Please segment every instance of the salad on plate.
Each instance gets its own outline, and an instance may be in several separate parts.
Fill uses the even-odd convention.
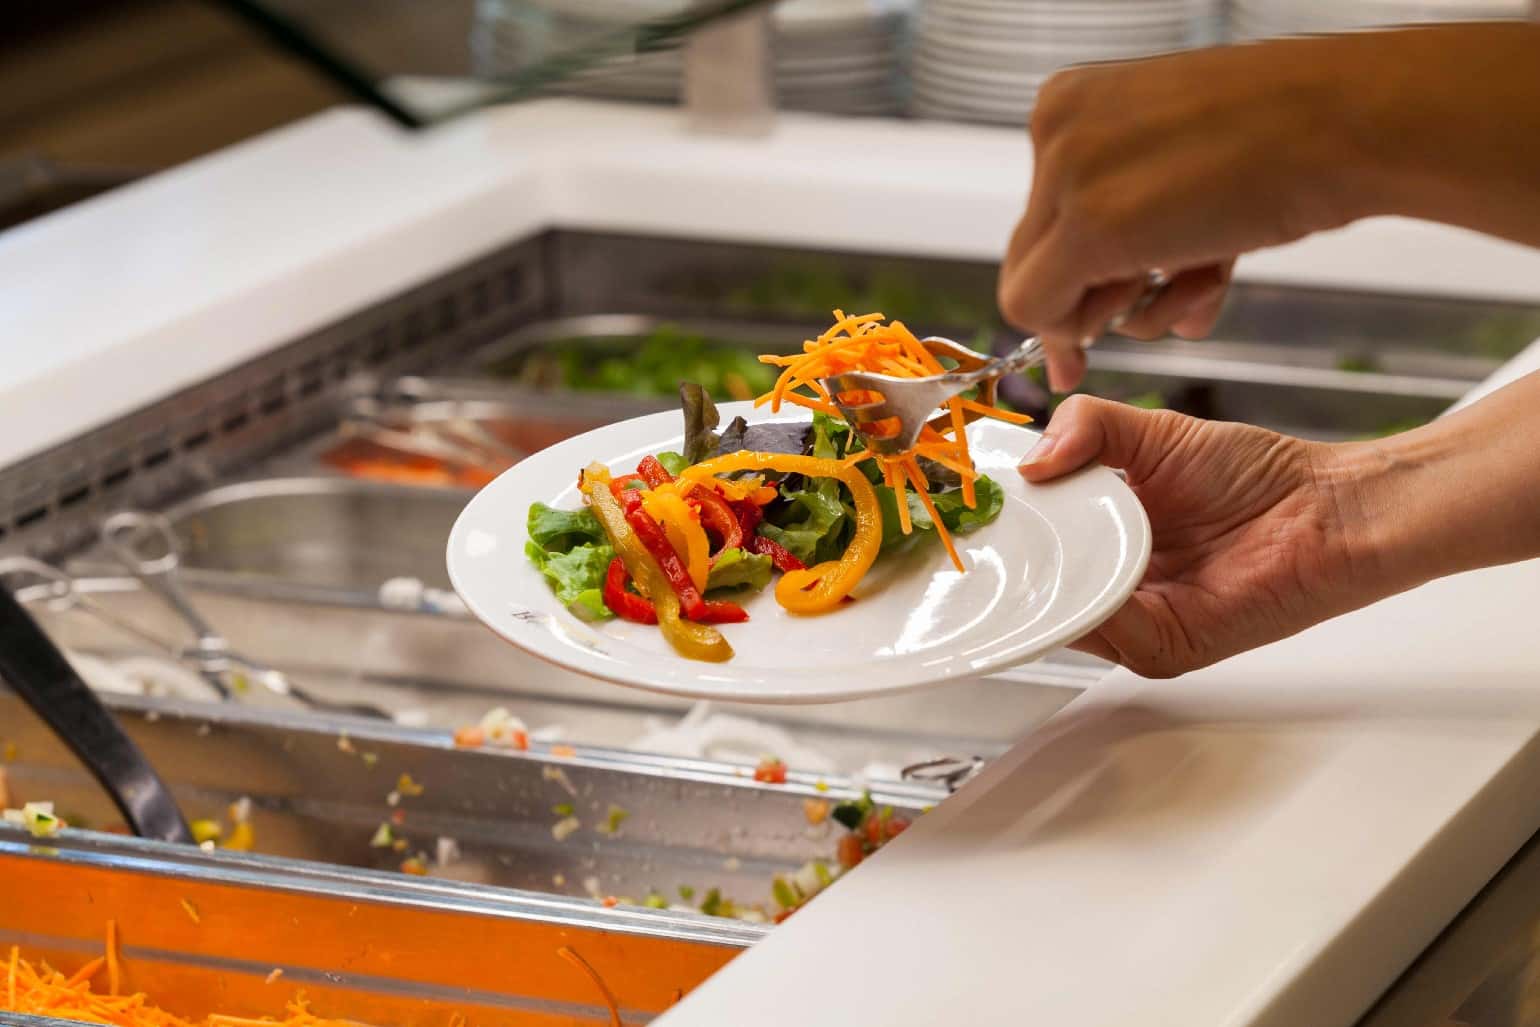
[[[948,371],[903,324],[876,313],[852,317],[835,310],[835,324],[796,354],[761,356],[760,361],[780,369],[773,388],[755,401],[776,411],[785,403],[810,409],[811,422],[751,424],[738,417],[724,427],[706,390],[688,383],[680,386],[685,426],[683,451],[648,454],[633,468],[614,469],[597,462],[577,470],[584,506],[564,511],[538,502],[529,507],[527,555],[573,614],[591,622],[614,618],[658,626],[677,653],[690,659],[721,662],[734,654],[721,626],[748,620],[742,597],[771,588],[778,606],[796,616],[829,614],[844,605],[877,561],[918,546],[940,546],[960,573],[967,569],[952,540],[996,520],[1005,502],[1001,485],[974,470],[965,425],[982,416],[1022,425],[1030,419],[966,394],[947,402],[910,452],[892,456],[872,453],[842,416],[822,381],[853,369],[909,378]],[[862,425],[867,434],[884,427]]]

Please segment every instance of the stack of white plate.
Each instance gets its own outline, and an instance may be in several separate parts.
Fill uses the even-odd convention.
[[[911,111],[922,117],[1023,124],[1031,111],[1038,87],[1054,72],[1072,64],[1132,58],[1186,48],[1198,41],[1212,11],[1212,0],[922,0],[910,63]]]
[[[782,108],[854,115],[898,114],[902,107],[900,89],[903,48],[911,0],[787,0],[772,7],[774,74],[778,103]],[[677,15],[691,6],[683,0],[481,0],[475,40],[479,73],[490,76],[514,71],[535,59],[573,52],[647,19]],[[554,89],[571,95],[675,103],[681,92],[683,58],[678,49],[641,54],[629,53],[610,57],[577,73]]]
[[[1229,27],[1231,39],[1252,40],[1273,36],[1350,30],[1378,26],[1415,23],[1519,19],[1528,17],[1531,0],[1231,0]]]

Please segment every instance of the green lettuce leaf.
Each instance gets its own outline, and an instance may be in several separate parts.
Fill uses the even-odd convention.
[[[977,506],[970,510],[965,504],[960,490],[935,493],[931,498],[942,521],[951,532],[957,535],[966,535],[997,519],[1003,508],[1004,496],[1001,486],[990,477],[982,476],[975,482]],[[883,513],[884,531],[881,553],[901,551],[934,534],[934,524],[923,503],[912,490],[905,490],[912,524],[911,534],[904,536],[899,519],[896,496],[893,489],[878,484],[875,488]]]
[[[550,552],[531,540],[526,546],[526,556],[542,573],[553,587],[559,600],[575,615],[586,620],[600,620],[613,616],[602,601],[602,590],[605,574],[615,554],[612,546],[587,543],[577,546],[566,552]]]
[[[758,528],[757,533],[777,542],[808,566],[838,557],[843,551],[843,532],[850,519],[840,495],[841,487],[836,479],[820,479],[813,488],[781,493],[785,508],[777,512],[777,523],[763,522]]]
[[[811,455],[821,459],[838,459],[843,457],[846,453],[850,437],[850,428],[846,423],[822,413],[815,413],[813,420],[813,432],[811,442]]]
[[[875,485],[875,489],[883,517],[883,539],[880,553],[887,553],[904,550],[934,533],[934,525],[927,510],[913,490],[906,490],[906,498],[912,524],[912,532],[905,536],[898,513],[897,499],[894,489],[884,485]]]
[[[707,590],[751,588],[757,591],[766,587],[771,579],[773,564],[770,557],[750,552],[740,548],[723,549],[716,557],[708,575]]]
[[[585,543],[604,544],[606,540],[603,529],[595,515],[587,507],[576,510],[557,510],[537,501],[529,509],[527,523],[528,532],[532,541],[545,551],[563,553]]]
[[[670,451],[658,454],[657,458],[660,464],[672,475],[677,477],[690,466],[689,461],[680,453]]]
[[[987,476],[982,476],[975,482],[976,498],[976,508],[970,509],[964,504],[961,490],[946,492],[931,497],[938,514],[947,528],[956,534],[965,535],[995,520],[1003,510],[1004,498],[1003,490],[999,484]]]

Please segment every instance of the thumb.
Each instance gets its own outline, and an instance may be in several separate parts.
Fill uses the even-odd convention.
[[[1040,482],[1060,477],[1093,462],[1126,471],[1131,481],[1145,480],[1180,435],[1180,424],[1187,419],[1165,411],[1151,411],[1090,396],[1079,395],[1071,397],[1058,407],[1038,444],[1024,457],[1018,470],[1030,482]]]

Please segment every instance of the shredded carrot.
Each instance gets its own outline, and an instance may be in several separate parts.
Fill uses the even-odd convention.
[[[72,988],[78,984],[88,981],[101,969],[105,961],[104,957],[97,957],[84,965],[65,982],[65,987]]]
[[[772,390],[756,399],[756,405],[769,404],[774,412],[787,402],[835,417],[842,416],[822,381],[853,370],[907,379],[943,373],[946,368],[901,321],[884,322],[884,315],[877,313],[853,316],[837,309],[833,313],[834,325],[814,340],[805,340],[802,354],[761,356],[759,361],[782,369]],[[894,457],[861,452],[846,458],[852,464],[876,458],[885,482],[897,492],[899,518],[905,535],[913,530],[904,489],[912,484],[929,513],[948,554],[959,570],[965,569],[945,525],[939,518],[916,457],[932,461],[960,475],[963,501],[970,510],[977,505],[975,470],[966,433],[966,423],[976,417],[990,417],[1014,424],[1030,423],[1031,418],[960,396],[950,399],[941,407],[945,417],[925,427],[914,450]],[[877,398],[873,396],[845,394],[838,398],[847,405]],[[870,431],[880,430],[882,423],[863,426]]]
[[[108,920],[106,931],[106,958],[108,971],[109,989],[109,994],[115,997],[119,994],[121,982],[119,947],[117,924],[115,920]]]
[[[595,969],[575,951],[569,947],[563,946],[557,949],[558,955],[579,968],[589,977],[601,994],[610,1014],[612,1027],[623,1027],[616,999]]]
[[[322,1018],[310,1012],[302,995],[288,1003],[283,1017],[261,1019],[214,1013],[200,1022],[186,1020],[150,1004],[146,995],[139,993],[124,996],[96,994],[91,987],[91,979],[106,965],[111,977],[118,963],[116,922],[108,921],[105,954],[88,961],[69,977],[42,962],[35,964],[21,957],[19,947],[11,947],[4,996],[6,1001],[1,1011],[123,1027],[359,1027],[351,1022]]]
[[[956,402],[963,410],[981,414],[1009,423],[1021,425],[1032,423],[1032,419],[1029,415],[986,405],[970,399],[959,398]]]
[[[919,497],[936,527],[938,535],[942,541],[953,564],[960,571],[966,571],[949,533],[946,529],[927,490],[926,481],[913,457],[908,457],[900,465],[902,473],[909,475]]]
[[[185,913],[194,924],[201,924],[201,918],[195,906],[187,899],[183,898],[180,903]]]

